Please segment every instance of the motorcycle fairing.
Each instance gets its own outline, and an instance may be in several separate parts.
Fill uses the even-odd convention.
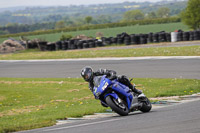
[[[131,108],[131,104],[132,104],[133,97],[131,93],[129,88],[126,86],[120,83],[116,80],[114,80],[112,81],[105,77],[107,76],[105,75],[103,76],[102,76],[100,84],[98,87],[94,87],[94,89],[93,94],[97,97],[106,91],[107,88],[111,87],[113,91],[112,93],[109,93],[104,96],[104,100],[107,96],[112,96],[113,98],[117,99],[120,97],[116,94],[118,93],[122,94],[124,96],[125,96],[128,108],[129,109]],[[116,91],[117,93],[115,93]]]

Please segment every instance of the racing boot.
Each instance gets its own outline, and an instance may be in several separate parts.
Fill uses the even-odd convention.
[[[131,84],[131,82],[126,76],[122,75],[123,76],[119,75],[118,77],[118,81],[128,86],[134,93],[138,94],[138,97],[146,97],[142,92],[141,90],[136,89],[134,85]]]
[[[138,94],[138,98],[142,98],[147,97],[143,94],[145,93],[142,93],[142,91],[135,88],[136,87],[132,85],[132,88],[131,88],[134,93]]]

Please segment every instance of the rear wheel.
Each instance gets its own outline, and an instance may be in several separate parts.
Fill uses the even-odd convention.
[[[142,102],[142,106],[139,110],[145,113],[145,112],[149,112],[150,111],[152,107],[151,103],[147,97],[145,99],[140,102]]]
[[[106,100],[106,103],[110,106],[112,110],[119,114],[119,115],[124,116],[128,115],[129,111],[127,107],[123,102],[122,100],[113,98],[112,96],[107,96],[105,100]]]

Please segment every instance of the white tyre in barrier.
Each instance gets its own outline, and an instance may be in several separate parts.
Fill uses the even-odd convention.
[[[178,32],[171,32],[171,42],[177,42],[178,38],[177,40]]]

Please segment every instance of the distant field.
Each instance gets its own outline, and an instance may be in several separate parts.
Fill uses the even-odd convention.
[[[88,36],[92,36],[95,37],[96,32],[102,32],[106,37],[115,36],[120,33],[125,32],[131,34],[135,33],[136,34],[142,33],[157,32],[163,31],[170,32],[174,31],[178,29],[181,29],[185,31],[188,31],[189,29],[187,26],[179,22],[179,23],[160,24],[142,25],[137,25],[124,27],[110,28],[101,29],[89,30],[80,31],[68,32],[58,33],[50,34],[38,35],[32,36],[28,36],[29,39],[39,38],[44,39],[48,41],[53,42],[58,41],[61,35],[64,34],[70,34],[74,36],[82,34],[84,34]],[[1,43],[8,38],[0,38],[0,43]],[[17,36],[16,39],[18,39]]]

